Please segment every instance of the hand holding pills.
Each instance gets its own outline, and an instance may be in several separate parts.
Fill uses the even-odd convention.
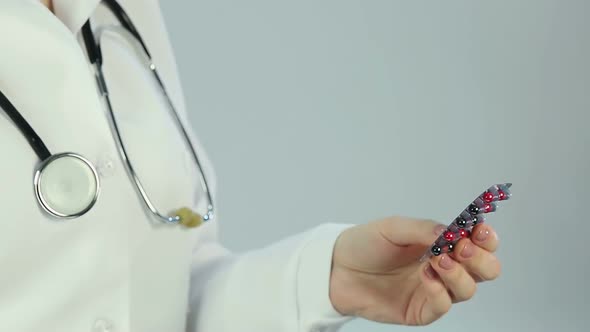
[[[492,213],[496,211],[498,206],[499,201],[508,200],[512,195],[510,191],[511,183],[497,184],[490,187],[480,195],[463,210],[460,214],[448,227],[440,236],[425,255],[420,259],[423,261],[433,256],[437,256],[444,252],[448,253],[453,252],[457,243],[460,239],[470,237],[474,227],[479,224],[483,223],[485,220],[484,214]]]
[[[495,254],[498,244],[498,238],[493,228],[485,220],[484,216],[497,210],[499,203],[510,198],[511,183],[491,186],[473,201],[449,224],[443,224],[430,220],[398,216],[388,217],[365,224],[353,226],[341,233],[335,244],[330,281],[330,298],[335,309],[342,314],[360,317],[372,321],[412,326],[429,324],[439,319],[451,309],[453,304],[470,300],[475,295],[478,283],[494,280],[500,275],[500,263]]]

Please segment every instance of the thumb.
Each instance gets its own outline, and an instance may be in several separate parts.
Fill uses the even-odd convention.
[[[383,235],[386,237],[393,243],[400,246],[413,245],[418,245],[429,246],[444,232],[447,226],[432,220],[426,219],[419,219],[407,217],[391,217],[382,220],[380,227]]]

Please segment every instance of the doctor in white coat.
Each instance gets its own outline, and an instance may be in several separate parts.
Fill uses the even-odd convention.
[[[208,207],[216,205],[215,174],[203,148],[190,128],[187,132],[202,167],[198,167],[169,112],[170,108],[158,84],[129,39],[111,27],[123,24],[100,0],[0,0],[0,87],[6,108],[0,111],[0,205],[2,212],[0,235],[0,331],[23,332],[184,332],[293,332],[334,331],[354,317],[400,325],[427,325],[447,313],[453,304],[473,297],[477,283],[494,279],[501,271],[494,253],[499,242],[493,229],[487,224],[476,225],[471,239],[462,239],[454,253],[437,256],[421,264],[419,258],[445,227],[433,221],[398,217],[387,218],[362,225],[324,224],[256,251],[231,254],[218,241],[218,222],[222,222],[224,212],[215,210],[208,221]],[[119,0],[143,41],[184,127],[189,129],[183,96],[167,34],[156,0]],[[40,162],[35,143],[8,114],[14,107],[52,153],[72,152],[84,157],[97,177],[76,177],[83,164],[55,164],[42,180],[33,179]],[[133,181],[108,117],[102,85],[106,87],[128,157],[151,202],[161,212],[186,207],[193,211],[193,225],[155,221]],[[81,186],[98,197],[78,190],[78,201],[91,197],[91,208],[75,218],[56,218],[42,204],[65,207],[56,192],[72,190]],[[84,36],[84,26],[101,45],[102,81],[91,61],[93,54]],[[43,182],[42,190],[33,184]]]

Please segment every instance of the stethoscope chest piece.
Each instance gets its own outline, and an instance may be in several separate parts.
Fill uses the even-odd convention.
[[[56,217],[61,218],[73,218],[81,216],[87,212],[93,207],[97,200],[99,195],[100,187],[98,174],[94,166],[86,159],[78,154],[70,153],[63,153],[50,156],[38,165],[34,178],[34,183],[35,193],[40,204],[47,212]]]

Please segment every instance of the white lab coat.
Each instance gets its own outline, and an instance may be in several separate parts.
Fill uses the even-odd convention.
[[[96,7],[99,0],[54,0],[55,16],[36,0],[0,0],[0,88],[29,122],[53,153],[69,151],[82,154],[97,166],[102,186],[100,199],[89,213],[75,220],[56,221],[43,213],[35,199],[32,182],[37,156],[11,121],[0,111],[0,204],[2,215],[0,234],[0,331],[23,332],[81,332],[85,331],[136,332],[279,332],[334,331],[350,318],[339,315],[331,305],[328,294],[332,248],[337,235],[349,225],[325,224],[262,249],[240,254],[229,253],[218,241],[218,223],[223,220],[223,210],[218,210],[215,220],[199,228],[188,230],[150,222],[119,157],[79,34],[81,26],[90,14],[96,21],[95,26],[111,22],[108,12]],[[131,158],[156,205],[164,211],[186,205],[203,212],[205,200],[192,163],[165,111],[157,90],[122,40],[107,35],[105,41],[105,70],[114,105]],[[121,2],[143,36],[176,106],[188,127],[185,107],[173,56],[157,0],[128,0]],[[217,192],[214,170],[196,136],[191,132],[214,196]]]

